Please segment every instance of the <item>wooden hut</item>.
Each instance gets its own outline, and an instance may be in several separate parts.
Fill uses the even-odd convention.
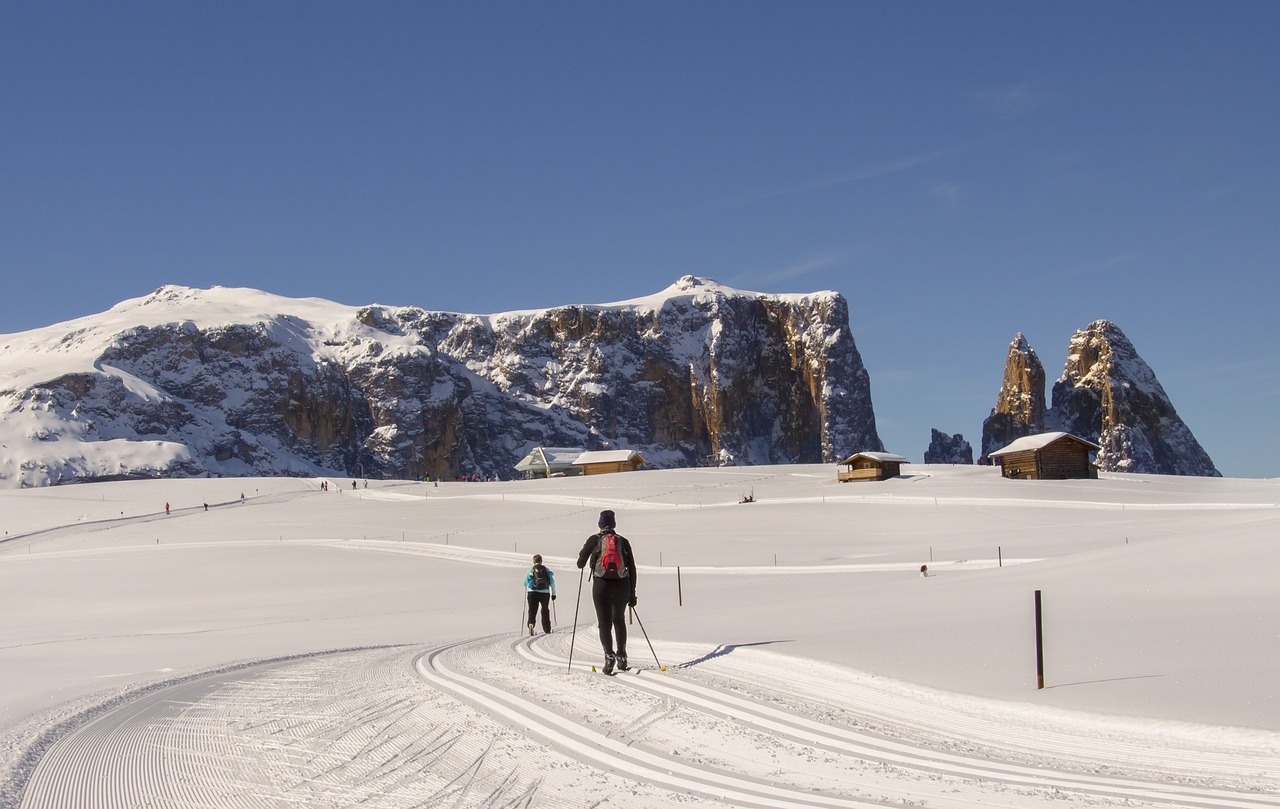
[[[857,453],[847,458],[841,463],[849,469],[838,471],[837,478],[839,482],[862,481],[881,481],[901,475],[901,465],[909,462],[904,457],[890,453],[869,451]]]
[[[513,468],[527,478],[576,475],[582,470],[574,464],[576,459],[583,454],[583,449],[577,448],[535,447]]]
[[[573,463],[584,475],[603,474],[636,470],[640,466],[646,463],[638,451],[630,450],[583,451]]]
[[[991,459],[1002,467],[1002,476],[1011,479],[1097,479],[1097,470],[1090,458],[1091,454],[1100,450],[1099,445],[1065,432],[1051,432],[1019,438],[1005,447],[990,454]]]

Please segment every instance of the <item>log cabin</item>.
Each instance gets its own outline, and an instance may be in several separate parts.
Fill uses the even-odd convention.
[[[990,454],[990,458],[1002,467],[1002,476],[1011,479],[1097,479],[1097,469],[1090,456],[1100,449],[1099,445],[1065,432],[1050,432],[1019,438],[1005,447]]]

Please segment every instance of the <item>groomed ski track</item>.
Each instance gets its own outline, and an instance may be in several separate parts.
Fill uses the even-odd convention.
[[[1187,807],[1250,809],[1280,806],[1280,779],[1273,748],[1239,739],[1118,732],[1105,736],[930,700],[901,684],[757,648],[711,648],[654,641],[668,671],[659,672],[640,632],[631,641],[633,671],[609,678],[590,671],[600,664],[592,627],[579,629],[569,670],[570,635],[486,636],[425,648],[397,647],[323,654],[199,677],[162,687],[86,721],[49,746],[28,775],[20,807],[262,807],[295,806],[450,807],[651,807],[662,806],[821,807]]]

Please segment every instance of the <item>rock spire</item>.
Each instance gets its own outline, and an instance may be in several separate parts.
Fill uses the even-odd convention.
[[[1070,340],[1063,374],[1052,386],[1052,405],[1046,410],[1044,400],[1044,372],[1022,333],[1010,345],[1003,384],[995,407],[983,426],[983,456],[1023,436],[1048,431],[1064,431],[1101,445],[1096,460],[1099,470],[1178,475],[1221,476],[1181,418],[1154,373],[1120,329],[1109,321],[1098,320],[1075,332]]]

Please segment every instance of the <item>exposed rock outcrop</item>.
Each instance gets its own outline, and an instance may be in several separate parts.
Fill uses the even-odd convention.
[[[959,464],[972,465],[974,460],[972,448],[969,442],[964,439],[962,434],[948,435],[936,429],[931,429],[931,439],[930,444],[924,455],[924,464]]]
[[[1096,461],[1100,470],[1200,476],[1221,476],[1179,415],[1154,373],[1120,329],[1106,320],[1097,320],[1071,337],[1063,375],[1053,386],[1051,411],[1046,415],[1047,426],[1093,440],[1101,446]]]
[[[4,338],[0,375],[11,384],[0,392],[7,455],[0,463],[0,475],[9,486],[140,476],[345,474],[402,478],[464,474],[510,477],[512,465],[533,445],[638,448],[653,465],[835,462],[852,448],[880,449],[866,372],[849,328],[847,304],[839,294],[767,295],[735,290],[689,275],[656,296],[618,303],[482,316],[380,306],[353,308],[315,299],[286,299],[253,290],[165,288],[94,317]]]
[[[1018,438],[1044,431],[1046,375],[1041,361],[1022,333],[1017,333],[1009,347],[1002,383],[995,406],[983,424],[980,455],[985,459],[991,452],[1006,446]]]
[[[1052,406],[1045,410],[1043,373],[1034,353],[1020,333],[1009,348],[1004,381],[997,404],[983,426],[983,457],[1022,436],[1058,429],[1100,444],[1096,460],[1099,470],[1178,475],[1221,476],[1178,414],[1153,372],[1118,326],[1101,319],[1072,335],[1063,374],[1052,386]]]

